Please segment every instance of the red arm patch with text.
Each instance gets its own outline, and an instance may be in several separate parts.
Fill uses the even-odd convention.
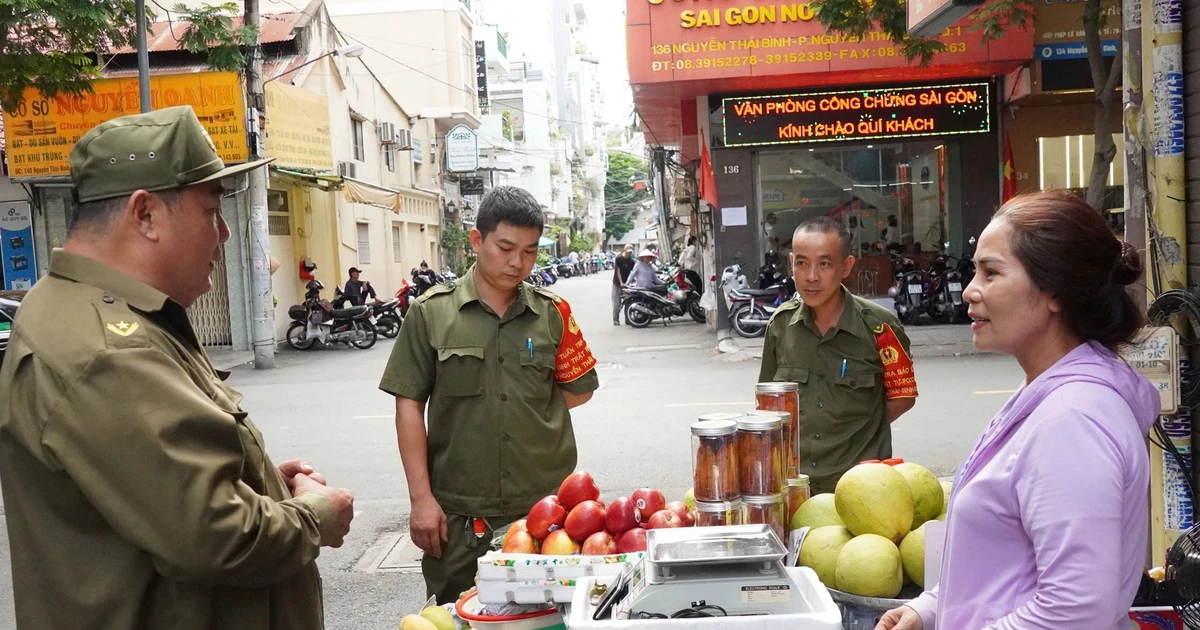
[[[555,306],[562,318],[564,327],[561,341],[557,349],[555,365],[555,379],[557,383],[562,384],[574,382],[588,373],[596,366],[597,362],[587,344],[567,302],[559,298],[554,301]]]

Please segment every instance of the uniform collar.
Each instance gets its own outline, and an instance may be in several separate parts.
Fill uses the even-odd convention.
[[[873,334],[868,328],[860,313],[860,308],[855,297],[842,285],[840,290],[845,301],[842,313],[837,323],[829,332],[834,333],[839,330],[845,331],[853,335],[869,341],[873,340]],[[804,305],[801,299],[801,306],[792,317],[790,323],[794,325],[802,323],[819,336],[814,319],[811,315],[811,309]]]
[[[124,301],[134,308],[144,312],[155,312],[163,309],[169,299],[167,295],[148,285],[96,260],[68,252],[62,249],[55,249],[51,252],[50,265],[50,274],[79,283],[93,286]]]
[[[455,301],[456,310],[460,310],[469,303],[477,302],[482,306],[486,306],[480,299],[476,286],[475,279],[476,266],[472,266],[456,283],[456,287],[453,293]],[[544,314],[542,309],[538,302],[533,296],[534,289],[528,282],[522,282],[519,288],[517,298],[506,314],[505,319],[510,319],[527,308],[539,316]],[[491,312],[490,308],[486,309]]]

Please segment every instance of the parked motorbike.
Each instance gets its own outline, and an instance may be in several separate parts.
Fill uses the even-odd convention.
[[[740,266],[734,265],[723,273],[722,289],[725,294],[729,320],[732,328],[738,335],[747,338],[756,338],[764,335],[771,316],[787,300],[796,294],[794,281],[786,277],[774,285],[758,289],[753,289],[746,286],[745,277],[740,275]],[[760,273],[760,281],[764,274]]]
[[[918,267],[914,259],[902,255],[891,250],[892,268],[894,282],[888,293],[889,297],[893,298],[897,315],[901,322],[905,324],[920,325],[920,315],[926,310],[925,292],[926,288],[926,280],[924,272]]]
[[[288,345],[298,350],[307,350],[319,341],[324,345],[339,342],[364,350],[373,346],[378,339],[371,306],[354,306],[344,309],[335,309],[330,301],[321,299],[320,292],[325,286],[320,282],[312,279],[306,286],[305,304],[289,307],[288,314],[293,320],[287,331],[286,338]],[[340,296],[340,288],[336,293]]]
[[[402,320],[407,317],[408,311],[411,305],[416,299],[418,295],[416,286],[406,279],[396,294],[396,298],[398,301],[397,309]]]
[[[682,271],[677,269],[671,285],[662,284],[651,287],[628,287],[623,290],[623,306],[627,323],[634,328],[644,328],[657,319],[662,319],[665,324],[675,317],[691,316],[696,323],[705,323],[706,313],[700,302],[700,294],[687,281]]]
[[[386,301],[374,303],[371,307],[375,321],[374,325],[377,333],[385,337],[394,339],[398,336],[402,323],[402,317],[398,311],[400,301],[397,297]]]

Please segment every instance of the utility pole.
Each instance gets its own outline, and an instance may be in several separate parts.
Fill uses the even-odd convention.
[[[146,15],[145,0],[136,0],[137,40],[137,57],[140,105],[140,113],[149,113],[152,108],[149,78],[148,43],[147,31],[148,27]]]
[[[255,369],[270,369],[275,367],[274,307],[272,299],[272,283],[270,273],[267,196],[268,166],[263,166],[249,172],[247,193],[250,205],[250,248],[251,268],[250,273],[253,352]],[[250,47],[250,58],[246,70],[247,99],[249,110],[247,121],[249,127],[249,160],[264,159],[263,131],[259,121],[265,112],[265,101],[262,77],[263,58],[259,31],[255,29],[254,39]],[[245,25],[260,25],[259,0],[245,0]]]

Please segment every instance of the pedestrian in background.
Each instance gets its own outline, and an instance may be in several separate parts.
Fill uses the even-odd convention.
[[[378,300],[376,292],[369,282],[361,281],[360,276],[362,271],[355,267],[351,267],[349,271],[349,278],[346,283],[344,294],[346,299],[354,306],[361,306],[366,304],[367,295],[374,300]]]
[[[230,234],[222,214],[222,179],[265,165],[261,162],[226,167],[191,107],[175,107],[106,121],[85,134],[69,153],[71,175],[78,201],[64,248],[51,253],[50,272],[29,293],[20,310],[0,376],[0,472],[9,536],[17,626],[23,629],[142,628],[318,630],[324,627],[322,595],[316,560],[322,546],[340,547],[354,516],[350,493],[325,487],[325,479],[300,459],[274,465],[266,453],[261,434],[239,405],[243,396],[225,384],[199,344],[185,309],[212,288],[209,277]]]
[[[1128,613],[1143,575],[1148,529],[1149,458],[1144,441],[1160,410],[1158,391],[1114,352],[1133,342],[1144,321],[1126,287],[1141,279],[1142,263],[1135,248],[1116,239],[1100,214],[1079,197],[1060,190],[1018,196],[1002,207],[982,234],[976,251],[977,273],[962,295],[969,303],[976,348],[1014,356],[1026,375],[1025,383],[1008,401],[960,465],[951,494],[939,584],[906,606],[885,613],[876,630],[920,630],[982,628],[1001,630],[1066,627],[1094,630],[1129,629]]]
[[[576,469],[577,449],[569,410],[589,401],[599,385],[593,357],[566,302],[554,294],[524,282],[537,257],[544,219],[539,202],[525,190],[501,185],[482,197],[470,239],[478,261],[460,280],[434,287],[411,307],[379,387],[396,398],[396,431],[411,502],[410,537],[423,552],[422,568],[427,594],[440,604],[451,603],[474,584],[478,559],[488,551],[494,532],[525,516],[538,500],[555,492],[563,479]]]
[[[641,251],[630,275],[629,285],[640,288],[651,288],[662,283],[658,281],[656,271],[653,265],[657,258],[656,252],[648,248]]]
[[[702,294],[704,290],[703,282],[699,273],[700,265],[700,258],[697,237],[691,236],[688,240],[685,248],[680,257],[680,265],[683,269],[688,282],[698,294]]]
[[[631,276],[635,262],[632,256],[634,251],[632,245],[627,245],[620,256],[615,258],[614,263],[613,285],[611,294],[613,310],[613,326],[619,326],[623,294],[623,290],[626,286]]]
[[[851,240],[844,223],[825,216],[804,222],[794,232],[792,261],[798,296],[784,303],[769,321],[758,381],[796,382],[800,389],[800,460],[804,473],[809,475],[814,493],[833,492],[842,474],[863,460],[892,457],[891,424],[916,403],[917,389],[908,339],[894,314],[871,301],[851,294],[841,283],[851,274],[856,261],[849,249]]]

